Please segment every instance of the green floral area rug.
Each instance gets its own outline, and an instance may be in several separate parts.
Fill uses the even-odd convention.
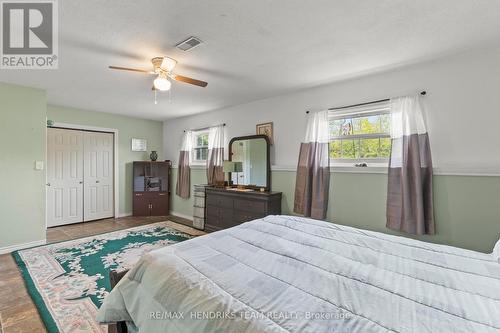
[[[130,269],[146,252],[189,239],[194,237],[168,227],[166,221],[143,226],[57,243],[17,251],[12,254],[21,270],[28,290],[49,332],[74,333],[107,332],[107,326],[99,325],[95,320],[97,311],[110,290],[109,271],[114,270],[120,271]]]

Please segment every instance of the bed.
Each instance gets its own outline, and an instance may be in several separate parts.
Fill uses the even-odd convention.
[[[142,258],[108,295],[98,313],[98,321],[105,324],[126,321],[130,332],[389,332],[500,332],[500,263],[491,255],[338,225],[332,223],[291,216],[269,216],[236,227],[213,233],[154,251]]]

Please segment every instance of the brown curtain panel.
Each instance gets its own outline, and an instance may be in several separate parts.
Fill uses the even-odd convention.
[[[433,207],[433,171],[430,144],[426,129],[419,96],[395,98],[391,100],[392,140],[392,148],[388,174],[387,217],[387,228],[418,235],[427,234],[435,234],[435,225]]]
[[[328,152],[328,144],[322,143],[314,142],[312,143],[302,143],[300,149],[299,160],[297,170],[295,191],[294,212],[305,216],[317,219],[325,219],[327,211],[329,187],[330,171],[329,166],[323,166],[319,165],[319,160],[318,155],[324,154],[324,151]]]
[[[207,172],[207,181],[209,185],[214,185],[218,183],[224,181],[223,165],[224,155],[224,126],[222,125],[210,127],[209,133],[208,144]]]
[[[187,200],[190,196],[190,161],[192,133],[190,130],[185,132],[183,140],[182,145],[179,156],[177,175],[176,194],[180,197]]]
[[[176,194],[182,198],[186,199],[190,197],[190,175],[189,156],[190,152],[186,151],[180,151],[177,176]]]
[[[224,181],[223,165],[218,164],[218,161],[223,161],[224,148],[214,148],[209,150],[208,155],[207,177],[207,181],[209,185],[214,185],[220,182]]]
[[[311,115],[308,121],[305,143],[301,143],[296,178],[294,204],[294,212],[309,217],[317,219],[325,219],[327,214],[329,190],[330,174],[328,132],[328,111],[320,111]]]

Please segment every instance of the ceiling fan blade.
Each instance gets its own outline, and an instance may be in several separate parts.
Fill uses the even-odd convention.
[[[146,70],[130,68],[126,67],[112,66],[107,66],[111,69],[118,70],[130,71],[143,73],[150,74],[155,74],[154,72]]]
[[[209,84],[206,82],[202,81],[191,78],[184,76],[174,74],[173,77],[174,80],[187,83],[190,84],[202,87],[205,87]]]

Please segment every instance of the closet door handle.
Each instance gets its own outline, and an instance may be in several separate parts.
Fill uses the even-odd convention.
[[[51,184],[50,183],[46,183],[47,186],[51,186]]]
[[[98,180],[96,180],[96,183],[100,183],[100,181]]]
[[[79,181],[79,184],[83,184],[83,181]]]

